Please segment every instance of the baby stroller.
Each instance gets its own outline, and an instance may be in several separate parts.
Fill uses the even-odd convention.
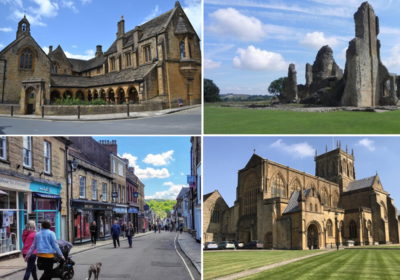
[[[68,255],[73,245],[69,242],[62,240],[57,240],[58,245],[65,259],[65,261],[60,257],[59,257],[56,253],[54,262],[59,264],[58,265],[54,270],[53,268],[53,277],[55,278],[57,277],[63,280],[69,280],[73,278],[74,274],[74,270],[73,265],[74,267],[75,263],[71,258],[72,257]]]

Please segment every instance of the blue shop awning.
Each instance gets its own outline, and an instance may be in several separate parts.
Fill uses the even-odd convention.
[[[58,195],[50,194],[40,193],[34,192],[33,195],[34,197],[39,198],[55,199],[59,199],[62,198]]]

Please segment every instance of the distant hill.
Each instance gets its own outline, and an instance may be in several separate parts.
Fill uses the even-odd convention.
[[[221,99],[224,101],[261,101],[270,100],[274,97],[270,95],[256,95],[242,94],[238,94],[228,93],[226,94],[220,94]]]

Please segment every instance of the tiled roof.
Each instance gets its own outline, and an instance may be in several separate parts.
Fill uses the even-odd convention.
[[[298,199],[300,192],[301,191],[295,191],[292,195],[288,204],[283,213],[283,214],[288,213],[295,212],[299,210],[298,207]],[[310,189],[305,189],[307,190],[303,190],[303,193],[305,197],[307,197],[310,191]]]
[[[92,77],[81,76],[59,75],[51,75],[51,83],[52,87],[91,87],[108,85],[120,83],[132,82],[137,81],[142,79],[146,76],[149,71],[156,67],[156,64],[146,64],[139,67],[135,69],[131,68],[124,69],[118,72],[111,72],[104,75],[100,75]]]
[[[87,156],[82,150],[70,147],[68,150],[68,153],[72,156],[80,159],[90,163],[93,164],[95,164],[92,159]]]
[[[360,189],[367,188],[372,186],[376,176],[371,176],[373,177],[370,177],[354,181],[349,183],[349,184],[347,187],[347,191],[351,191]]]
[[[69,59],[70,62],[73,66],[72,70],[79,73],[85,71],[96,68],[102,66],[105,60],[104,54],[86,61],[85,60],[75,59]]]
[[[183,16],[180,16],[178,20],[178,22],[174,32],[176,33],[174,34],[185,34],[190,33],[194,34],[194,31],[190,25],[191,24],[187,24],[186,21]]]

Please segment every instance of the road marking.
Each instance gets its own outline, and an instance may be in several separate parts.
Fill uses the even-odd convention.
[[[175,249],[178,254],[181,258],[185,265],[190,275],[192,280],[194,280],[194,278],[185,261],[178,251],[176,247],[176,239],[179,233],[178,232],[174,240]]]

